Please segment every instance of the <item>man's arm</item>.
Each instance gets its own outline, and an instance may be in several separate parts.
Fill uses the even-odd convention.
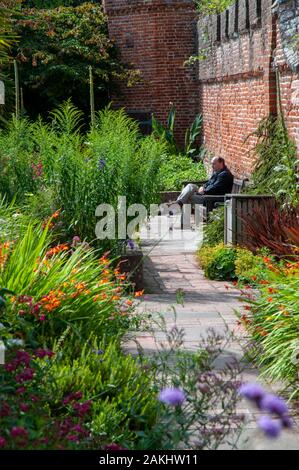
[[[207,185],[204,189],[204,194],[209,195],[220,195],[225,194],[229,185],[229,177],[228,175],[224,173],[220,173],[215,181],[207,184]]]

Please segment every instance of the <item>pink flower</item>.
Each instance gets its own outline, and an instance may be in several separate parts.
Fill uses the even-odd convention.
[[[36,357],[41,358],[47,357],[51,357],[55,355],[55,353],[49,350],[43,349],[37,349],[35,352]]]
[[[42,314],[39,318],[40,321],[45,321],[46,319],[46,315],[44,314]]]
[[[10,433],[12,437],[28,437],[28,431],[23,427],[13,427]]]
[[[24,387],[20,387],[16,389],[16,394],[21,394],[25,392],[26,390],[26,388]]]
[[[0,448],[6,447],[5,446],[7,442],[1,435],[0,438]]]
[[[77,413],[79,417],[82,417],[90,411],[90,409],[92,402],[93,401],[89,400],[81,404],[80,403],[76,403],[73,405],[73,409],[78,412]]]
[[[30,355],[29,353],[25,351],[19,350],[16,355],[16,359],[19,365],[20,364],[26,364],[24,365],[28,366],[30,362]]]
[[[27,412],[29,409],[29,405],[28,405],[25,403],[21,403],[20,406],[20,410],[23,412]]]
[[[11,413],[11,409],[9,405],[6,401],[4,401],[1,406],[0,411],[0,417],[5,417],[10,415]]]
[[[34,376],[34,370],[30,368],[28,368],[26,369],[15,377],[16,382],[24,382],[32,380]]]

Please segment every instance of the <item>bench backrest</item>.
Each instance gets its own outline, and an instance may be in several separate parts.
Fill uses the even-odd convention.
[[[234,178],[234,180],[231,194],[238,194],[244,189],[245,185],[248,180],[249,179],[240,179]]]

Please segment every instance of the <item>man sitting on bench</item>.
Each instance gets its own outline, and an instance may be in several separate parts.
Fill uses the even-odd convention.
[[[181,207],[185,204],[189,203],[200,204],[205,204],[205,195],[223,195],[231,193],[233,185],[234,178],[232,174],[225,164],[225,160],[221,157],[214,157],[212,160],[213,173],[211,177],[202,187],[198,188],[198,186],[194,184],[188,184],[182,191],[175,202]]]

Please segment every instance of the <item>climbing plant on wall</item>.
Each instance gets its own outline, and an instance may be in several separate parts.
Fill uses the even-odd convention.
[[[229,6],[235,2],[235,0],[195,0],[196,5],[198,10],[200,14],[205,16],[208,15],[218,14],[227,9]]]

